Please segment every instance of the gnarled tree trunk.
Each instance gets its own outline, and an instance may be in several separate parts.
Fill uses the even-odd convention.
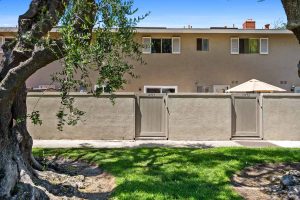
[[[56,25],[65,9],[64,0],[33,0],[28,11],[19,17],[19,36],[14,44],[6,44],[3,48],[5,56],[4,60],[1,64],[0,83],[0,199],[48,199],[46,193],[34,186],[35,173],[34,169],[41,169],[40,165],[35,161],[31,153],[32,147],[32,139],[27,130],[26,123],[27,112],[26,101],[27,96],[25,83],[26,79],[36,71],[59,58],[49,49],[44,48],[36,49],[36,45],[31,41],[36,41],[50,31],[54,25]],[[26,33],[27,38],[23,38]],[[45,8],[48,12],[44,12]],[[18,184],[17,189],[15,186]]]
[[[297,38],[300,45],[300,0],[281,0],[286,13],[288,22],[287,24],[287,28],[292,31]],[[300,62],[299,60],[298,69],[298,75],[300,78]]]
[[[0,67],[0,163],[0,199],[48,199],[47,194],[34,183],[37,178],[34,169],[41,169],[41,167],[34,159],[31,152],[32,148],[32,139],[27,129],[26,124],[27,111],[26,102],[26,95],[27,97],[25,82],[29,77],[39,69],[63,57],[63,50],[61,41],[52,42],[49,46],[45,47],[35,44],[45,35],[58,23],[65,10],[68,0],[32,0],[29,10],[24,14],[19,17],[18,37],[14,44],[4,45],[3,49],[5,54],[5,58]],[[94,7],[88,7],[88,9],[79,9],[74,19],[74,34],[84,31],[92,31],[94,24],[90,24],[86,30],[84,18],[94,19],[95,13]],[[95,0],[85,0],[85,2],[90,4],[95,5]]]

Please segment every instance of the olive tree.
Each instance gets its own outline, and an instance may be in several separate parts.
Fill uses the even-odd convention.
[[[42,169],[41,165],[32,157],[32,139],[26,127],[27,119],[31,119],[33,123],[40,123],[38,111],[27,115],[26,100],[26,88],[25,81],[38,70],[57,60],[62,63],[63,69],[53,79],[60,82],[62,87],[61,94],[62,99],[60,108],[57,115],[60,129],[66,124],[74,125],[83,112],[73,106],[74,99],[69,97],[69,92],[79,85],[87,85],[89,73],[98,74],[97,83],[101,84],[106,83],[110,93],[120,89],[126,81],[123,75],[128,74],[133,75],[132,70],[133,66],[128,61],[133,59],[142,62],[139,44],[134,41],[134,28],[143,17],[133,17],[137,10],[133,8],[133,0],[32,0],[26,13],[19,16],[18,25],[18,36],[14,41],[3,46],[4,58],[0,67],[0,190],[0,199],[47,199],[45,193],[36,187],[37,180],[36,171]],[[58,25],[59,39],[49,37],[51,30]]]

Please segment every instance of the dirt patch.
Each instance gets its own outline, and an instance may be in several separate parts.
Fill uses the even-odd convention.
[[[36,159],[44,166],[46,170],[38,173],[39,178],[35,184],[47,194],[51,200],[85,200],[83,199],[92,200],[102,200],[107,199],[115,187],[115,179],[113,176],[99,168],[98,166],[89,164],[81,161],[72,160],[64,158],[49,157],[41,159],[40,158]]]
[[[281,185],[280,183],[281,177],[285,175],[288,171],[293,170],[300,170],[300,163],[295,163],[293,164],[260,164],[252,167],[248,167],[243,170],[237,174],[233,176],[232,181],[235,190],[243,197],[248,200],[254,200],[261,199],[266,200],[270,199],[275,200],[283,200],[288,199],[287,195],[284,190],[281,190]]]

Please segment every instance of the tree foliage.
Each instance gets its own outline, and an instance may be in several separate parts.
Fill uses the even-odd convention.
[[[127,82],[124,75],[129,74],[132,78],[136,77],[133,72],[133,66],[132,61],[137,61],[143,63],[140,50],[141,45],[134,40],[135,28],[140,21],[145,18],[148,14],[140,17],[134,17],[138,10],[133,8],[133,1],[115,0],[103,0],[86,2],[79,0],[72,0],[67,5],[58,30],[61,38],[62,46],[61,51],[59,51],[57,57],[62,58],[61,63],[63,67],[62,71],[56,74],[52,77],[53,81],[58,82],[61,86],[61,105],[57,114],[58,120],[58,129],[62,130],[64,125],[75,125],[84,112],[74,106],[75,99],[69,96],[69,92],[75,90],[80,87],[91,88],[90,92],[97,96],[101,95],[102,91],[102,87],[94,92],[90,76],[97,74],[97,80],[96,84],[100,86],[105,85],[105,91],[112,94],[123,87]],[[85,18],[78,18],[78,12],[86,12],[86,10],[93,10],[94,14],[84,13]],[[48,44],[51,38],[47,39],[44,44]]]
[[[62,129],[65,124],[74,125],[84,113],[75,107],[75,100],[69,96],[70,91],[79,86],[86,86],[91,84],[89,78],[91,74],[97,74],[97,81],[99,85],[106,83],[109,92],[112,93],[121,88],[126,82],[124,75],[128,74],[133,76],[133,61],[142,62],[139,44],[134,41],[134,28],[145,16],[135,18],[136,11],[133,7],[133,0],[32,0],[27,12],[19,16],[18,27],[18,36],[15,41],[4,46],[4,59],[1,64],[0,79],[0,199],[48,199],[46,193],[35,186],[38,182],[35,169],[42,170],[42,166],[34,159],[31,152],[33,140],[27,130],[26,121],[28,117],[36,124],[41,124],[40,115],[36,109],[32,114],[27,114],[26,101],[26,90],[25,81],[38,70],[57,60],[61,61],[63,68],[53,79],[61,84],[61,106],[57,114],[59,119],[58,128]],[[55,26],[58,31],[59,37],[51,37],[51,31]],[[95,93],[96,97],[101,93]],[[18,188],[17,192],[13,188]]]

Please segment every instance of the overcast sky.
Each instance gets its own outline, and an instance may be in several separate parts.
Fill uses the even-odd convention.
[[[135,0],[135,5],[139,10],[140,15],[147,12],[151,12],[150,16],[142,22],[139,26],[179,27],[190,25],[200,28],[205,28],[213,26],[233,26],[234,23],[236,27],[241,27],[243,22],[247,19],[252,19],[257,21],[257,28],[262,28],[266,24],[273,24],[279,21],[286,22],[286,17],[280,0],[266,0],[260,3],[255,0]],[[30,0],[0,0],[0,26],[16,26],[18,15],[24,13],[28,7]]]

